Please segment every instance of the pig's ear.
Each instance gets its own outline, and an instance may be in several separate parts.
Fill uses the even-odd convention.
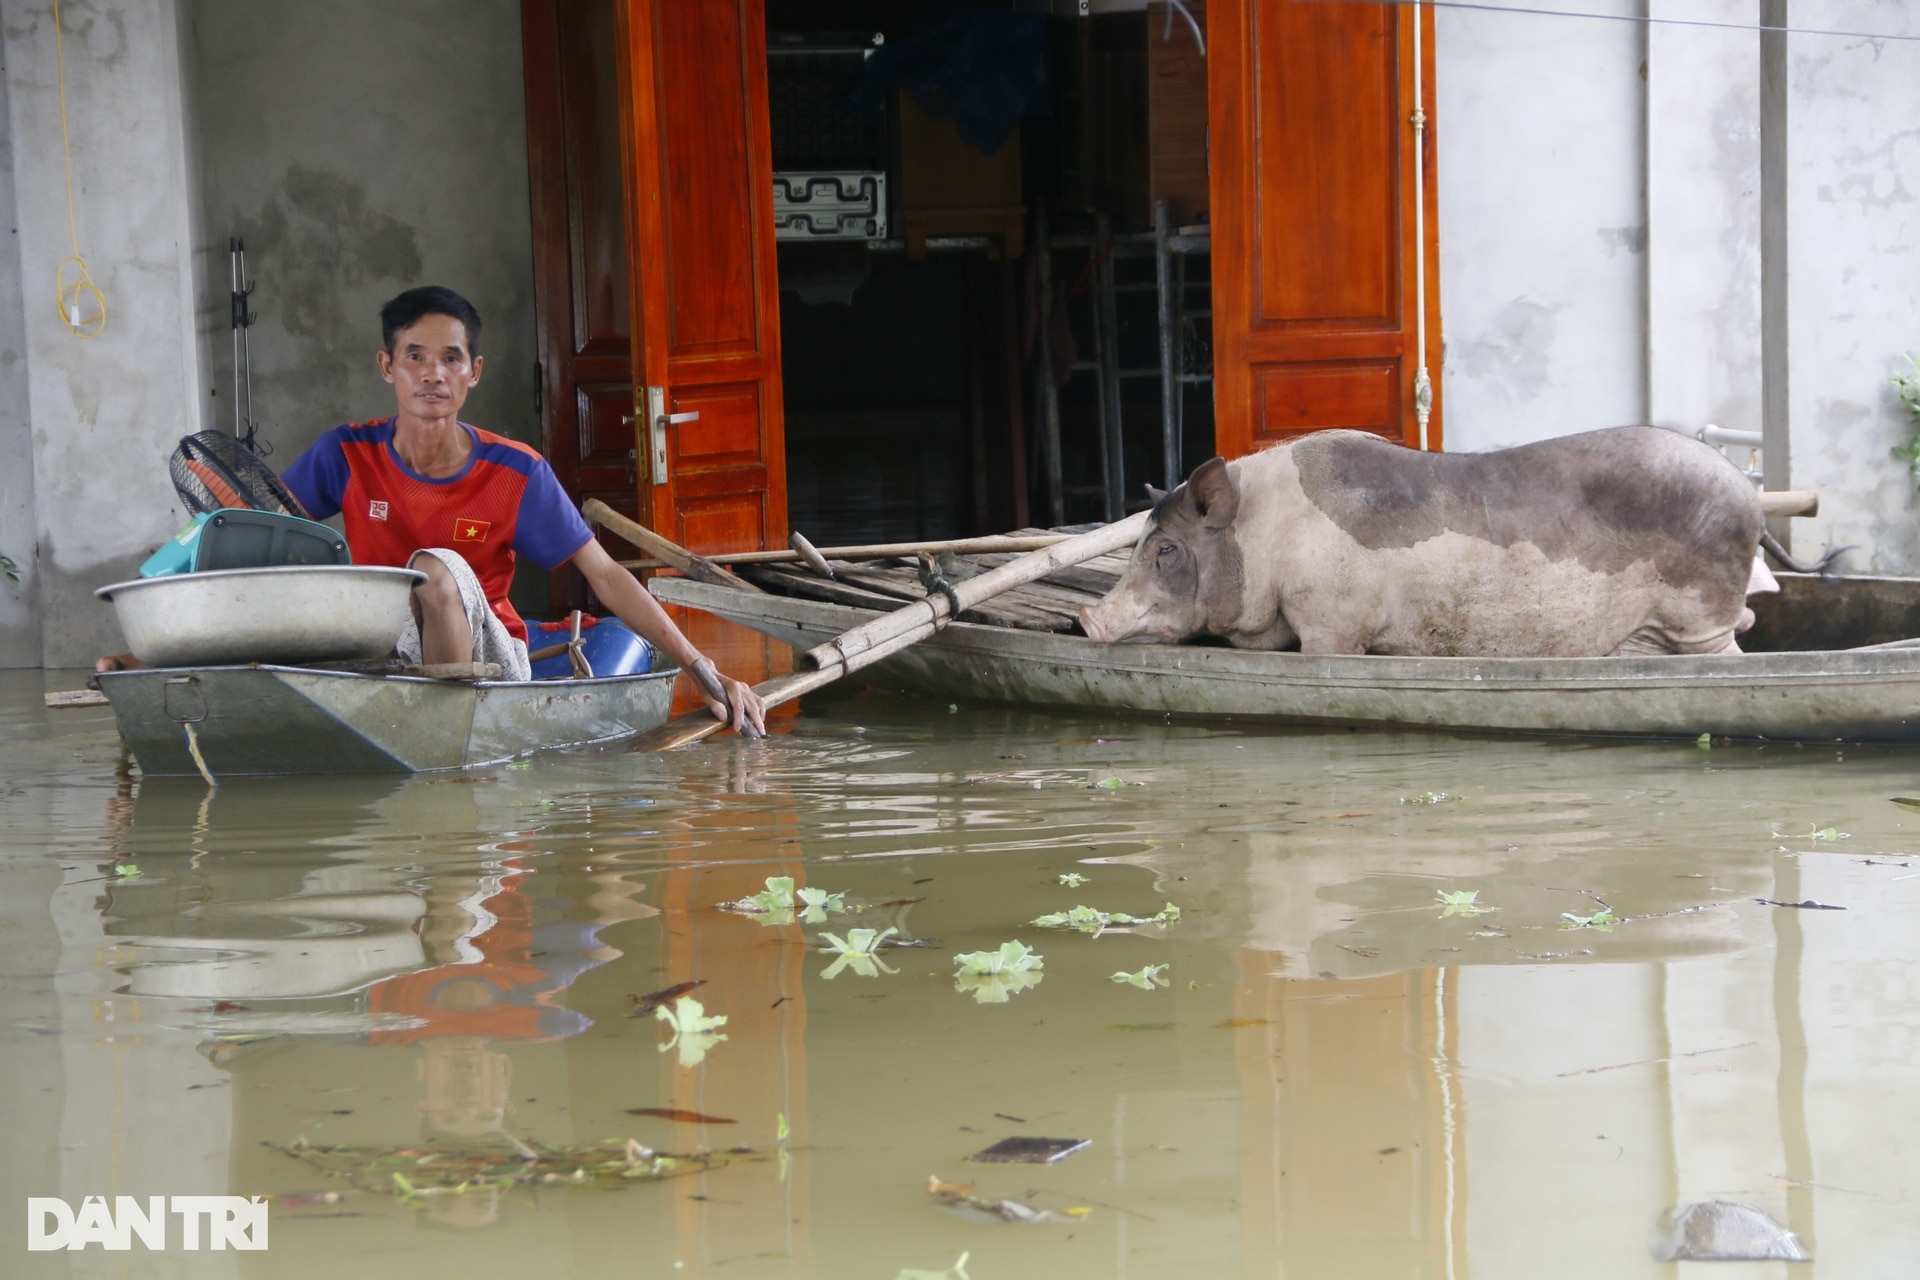
[[[1152,505],[1157,506],[1164,500],[1167,495],[1166,491],[1159,489],[1148,482],[1145,487]]]
[[[1217,456],[1200,466],[1188,477],[1187,490],[1206,528],[1219,529],[1230,525],[1237,512],[1238,498],[1237,489],[1226,462]]]

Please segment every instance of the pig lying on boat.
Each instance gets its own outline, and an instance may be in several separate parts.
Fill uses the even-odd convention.
[[[1244,649],[1300,648],[1303,653],[1513,657],[1738,653],[1735,635],[1753,625],[1747,595],[1779,588],[1756,554],[1765,526],[1750,483],[1715,449],[1669,430],[1623,426],[1482,454],[1421,453],[1356,430],[1326,431],[1228,463],[1213,458],[1170,494],[1161,494],[1127,571],[1106,598],[1081,612],[1082,629],[1094,640],[1175,642],[1199,635],[1219,636]]]

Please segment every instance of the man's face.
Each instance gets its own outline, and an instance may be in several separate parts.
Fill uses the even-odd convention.
[[[455,420],[471,389],[480,381],[484,359],[471,354],[464,324],[450,316],[431,313],[395,335],[392,351],[381,350],[376,357],[383,378],[394,386],[400,414],[428,421]]]

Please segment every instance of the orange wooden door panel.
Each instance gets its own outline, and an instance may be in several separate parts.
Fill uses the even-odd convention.
[[[701,416],[667,427],[666,474],[639,476],[640,505],[647,523],[683,545],[704,553],[754,549],[785,542],[785,468],[764,15],[761,0],[624,0],[621,39],[626,52],[623,119],[632,259],[633,362],[638,386],[665,386],[668,412]],[[648,457],[643,397],[635,403],[641,459]]]
[[[543,427],[542,447],[564,488],[579,503],[596,497],[629,517],[638,518],[633,431],[622,419],[631,411],[632,392],[627,235],[622,172],[616,0],[522,0],[523,42],[526,77],[536,314]],[[548,607],[556,611],[589,606],[588,591],[578,571],[567,565],[550,574]],[[637,555],[638,551],[604,531],[599,536],[618,557]]]
[[[1343,427],[1368,430],[1418,446],[1416,403],[1419,229],[1425,230],[1426,364],[1437,385],[1440,350],[1432,115],[1432,12],[1373,0],[1214,0],[1210,5],[1209,112],[1213,142],[1212,175],[1216,432],[1218,451],[1231,458],[1312,430]],[[1415,126],[1415,22],[1420,23],[1420,77],[1424,132]],[[1428,428],[1429,446],[1440,447],[1438,394]]]

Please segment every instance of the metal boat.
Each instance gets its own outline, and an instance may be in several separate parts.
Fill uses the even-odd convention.
[[[1528,659],[1320,656],[1193,645],[1105,644],[1051,629],[961,621],[866,670],[862,677],[881,686],[987,702],[1236,720],[1576,735],[1920,743],[1920,648],[1900,644],[1920,632],[1920,579],[1863,577],[1826,581],[1810,575],[1781,574],[1782,594],[1753,601],[1761,622],[1741,642],[1760,651],[1729,655]],[[804,650],[879,615],[887,607],[745,592],[667,577],[652,584],[661,599],[715,613]]]
[[[297,666],[254,664],[143,669],[100,674],[97,678],[141,771],[149,775],[197,775],[196,751],[212,777],[289,774],[392,773],[459,769],[501,763],[538,751],[616,741],[660,725],[668,716],[678,667],[597,679],[468,682]]]

